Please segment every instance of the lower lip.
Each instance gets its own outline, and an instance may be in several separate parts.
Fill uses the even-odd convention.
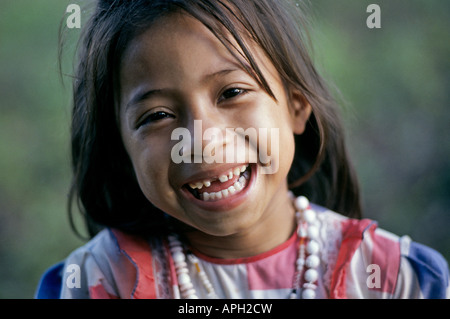
[[[192,202],[197,206],[205,210],[212,211],[227,211],[232,209],[238,206],[244,202],[247,198],[248,194],[250,193],[254,186],[256,178],[257,167],[255,164],[251,164],[251,172],[250,177],[246,184],[245,188],[240,191],[240,192],[219,200],[211,201],[204,201],[195,197],[189,190],[183,188],[183,193],[188,200]]]

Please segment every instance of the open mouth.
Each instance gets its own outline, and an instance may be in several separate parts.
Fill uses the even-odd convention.
[[[242,191],[247,185],[251,175],[251,166],[247,164],[245,165],[240,165],[223,173],[223,174],[204,180],[192,182],[185,185],[189,192],[191,192],[195,198],[204,201],[217,201],[234,195]]]

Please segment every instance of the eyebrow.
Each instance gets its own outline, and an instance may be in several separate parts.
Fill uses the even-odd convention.
[[[163,95],[167,93],[165,92],[170,91],[167,89],[152,89],[154,90],[149,90],[145,91],[142,93],[138,93],[133,96],[131,100],[127,103],[126,108],[127,112],[130,107],[134,107],[138,105],[139,103],[156,95]]]
[[[157,89],[145,90],[144,92],[140,92],[136,93],[126,105],[127,112],[129,108],[137,106],[139,103],[156,95],[166,95],[171,93],[175,91],[174,89],[166,88],[160,88],[162,89]],[[207,83],[216,77],[223,76],[236,71],[243,70],[239,68],[231,68],[229,69],[225,69],[205,75],[202,79],[202,82]],[[143,90],[138,90],[141,91]]]

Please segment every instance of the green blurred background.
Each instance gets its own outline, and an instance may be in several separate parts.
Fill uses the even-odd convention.
[[[339,89],[346,102],[343,108],[351,152],[359,174],[364,199],[365,217],[376,219],[381,227],[399,235],[408,234],[415,240],[435,248],[450,260],[449,212],[450,202],[450,153],[449,70],[450,44],[449,40],[450,2],[445,0],[315,0],[311,2],[316,19],[312,34],[316,49],[316,59],[323,72]],[[70,101],[71,86],[69,76],[64,77],[64,86],[58,74],[57,55],[59,25],[67,15],[64,10],[71,2],[83,6],[91,2],[80,0],[1,0],[0,5],[0,298],[32,298],[41,273],[51,265],[63,259],[74,249],[84,243],[70,229],[66,209],[66,201],[70,182],[69,143]],[[381,29],[370,29],[366,27],[367,7],[371,2],[381,6]],[[69,30],[64,71],[70,74],[71,56],[79,30]],[[86,21],[87,15],[84,11],[81,23]]]

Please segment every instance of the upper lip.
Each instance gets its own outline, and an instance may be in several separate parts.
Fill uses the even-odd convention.
[[[205,180],[214,180],[219,178],[219,176],[225,174],[234,168],[239,167],[243,165],[250,165],[247,163],[232,163],[230,164],[217,164],[210,168],[203,170],[204,169],[199,170],[185,178],[183,182],[182,181],[182,186],[192,183]]]

